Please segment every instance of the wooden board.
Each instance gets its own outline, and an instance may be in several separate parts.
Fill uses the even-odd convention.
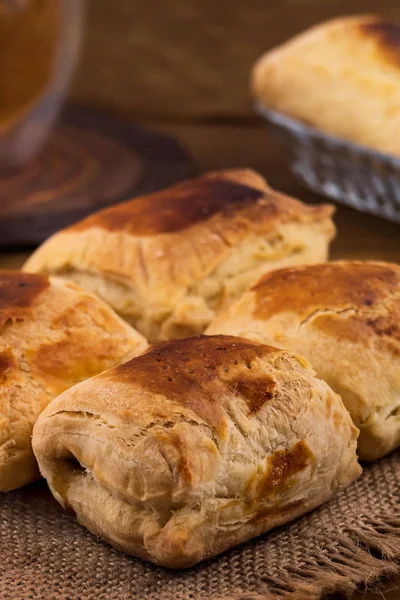
[[[81,58],[72,91],[74,100],[99,107],[111,107],[120,114],[152,118],[187,119],[207,116],[229,118],[237,115],[247,119],[253,115],[249,89],[249,73],[252,64],[262,53],[301,31],[320,21],[345,14],[378,13],[400,19],[400,0],[321,0],[250,0],[238,2],[223,0],[148,0],[144,2],[128,0],[87,0],[87,18]]]
[[[180,145],[168,136],[151,132],[101,114],[77,109],[70,109],[65,114],[51,136],[43,152],[22,170],[0,174],[0,247],[38,244],[55,231],[102,207],[136,195],[157,190],[188,176],[191,171],[191,161]]]

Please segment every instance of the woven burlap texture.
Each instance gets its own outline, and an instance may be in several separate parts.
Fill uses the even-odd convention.
[[[0,497],[0,600],[218,600],[315,600],[327,591],[351,592],[357,584],[370,583],[385,574],[400,573],[400,453],[366,467],[361,478],[329,503],[293,523],[224,554],[220,557],[184,572],[173,572],[147,564],[116,551],[93,536],[61,510],[42,482]]]

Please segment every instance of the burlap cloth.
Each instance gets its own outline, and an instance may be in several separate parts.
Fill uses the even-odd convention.
[[[334,500],[307,516],[186,572],[173,572],[147,564],[118,552],[95,538],[63,512],[42,483],[0,497],[0,600],[77,600],[129,600],[221,600],[315,600],[327,591],[351,592],[357,584],[371,582],[380,576],[400,573],[400,452],[365,469],[363,476]]]

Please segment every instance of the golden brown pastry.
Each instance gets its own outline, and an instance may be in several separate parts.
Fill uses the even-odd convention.
[[[283,269],[267,274],[248,292],[210,325],[207,333],[230,333],[273,344],[303,356],[311,362],[319,377],[323,378],[342,398],[360,432],[358,452],[361,459],[371,460],[381,457],[400,445],[400,267],[389,263],[344,261],[311,266]]]
[[[183,337],[201,332],[224,304],[241,293],[264,272],[274,267],[323,261],[327,256],[329,243],[334,235],[334,227],[330,218],[334,208],[327,205],[309,206],[273,191],[261,176],[249,169],[217,172],[181,183],[161,192],[139,198],[102,211],[53,236],[36,251],[24,267],[26,271],[52,273],[73,281],[104,299],[124,318],[152,341]]]
[[[44,275],[23,274],[19,272],[0,271],[0,492],[8,491],[24,485],[38,477],[39,473],[31,446],[32,427],[38,416],[49,401],[72,385],[122,362],[144,350],[148,346],[143,337],[132,329],[101,301],[72,284]]]
[[[390,154],[400,155],[400,25],[376,16],[360,16],[334,19],[316,26],[268,52],[258,60],[253,70],[252,83],[254,93],[263,105],[293,117],[326,132]]]
[[[313,509],[356,478],[360,473],[355,450],[358,433],[340,399],[324,382],[316,378],[307,362],[281,350],[231,336],[200,337],[158,344],[141,356],[72,388],[53,401],[42,414],[34,427],[33,446],[41,470],[57,500],[75,513],[81,523],[119,549],[167,567],[184,568],[291,520]]]

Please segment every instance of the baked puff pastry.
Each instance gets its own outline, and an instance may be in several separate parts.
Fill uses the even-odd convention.
[[[333,208],[327,205],[309,206],[271,190],[261,176],[250,170],[233,170],[213,173],[181,183],[161,192],[135,199],[102,211],[53,236],[38,249],[24,266],[25,271],[50,273],[75,282],[100,296],[150,341],[165,340],[201,333],[218,311],[232,299],[237,297],[265,271],[282,266],[323,261],[327,256],[329,243],[335,233],[331,218]]]
[[[273,344],[304,356],[314,367],[319,377],[325,380],[342,398],[360,432],[358,452],[361,459],[376,460],[400,445],[400,266],[386,263],[341,261],[324,264],[278,270],[263,277],[236,303],[210,325],[208,333],[230,333]]]
[[[253,67],[252,86],[255,95],[264,106],[295,118],[328,133],[389,154],[400,156],[400,24],[389,21],[381,17],[370,15],[335,19],[315,26],[262,56]]]
[[[103,302],[72,284],[40,274],[26,274],[4,270],[0,274],[0,492],[8,491],[24,485],[37,478],[39,473],[31,445],[32,426],[40,413],[50,400],[72,385],[101,372],[143,351],[147,346],[145,339],[125,323]]]
[[[66,508],[75,512],[80,523],[118,548],[144,559],[172,568],[184,568],[289,521],[318,506],[357,477],[361,470],[356,458],[356,439],[358,434],[339,396],[316,376],[307,362],[284,351],[247,340],[228,336],[200,337],[158,344],[143,355],[72,388],[53,401],[42,414],[34,428],[33,445],[40,467],[56,499]]]

